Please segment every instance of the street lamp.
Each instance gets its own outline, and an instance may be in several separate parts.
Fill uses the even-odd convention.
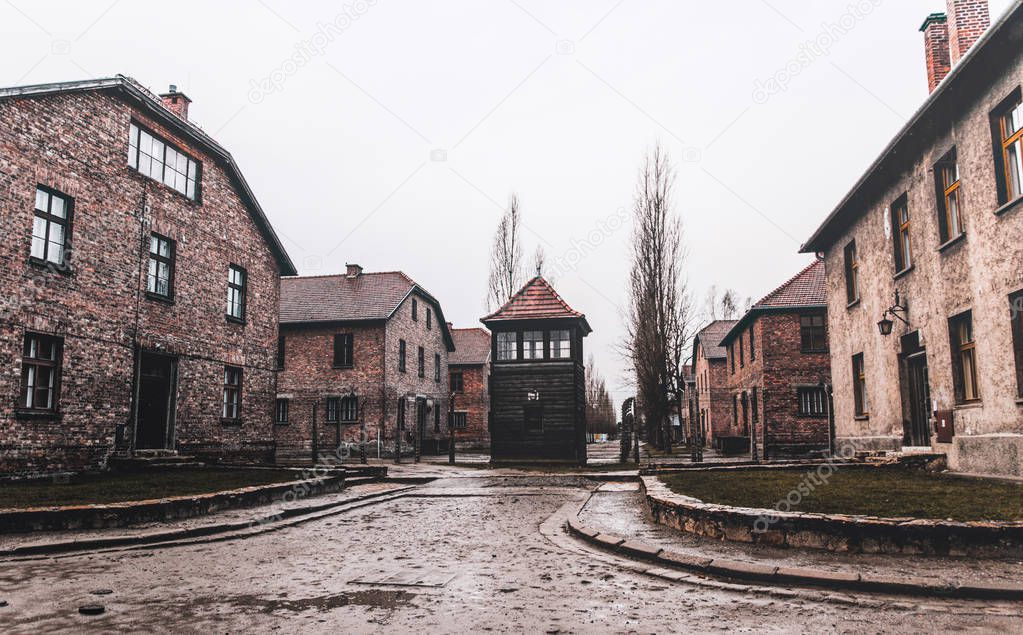
[[[893,332],[894,322],[891,318],[897,319],[909,327],[909,323],[902,315],[908,315],[908,307],[903,304],[901,300],[899,291],[895,290],[895,303],[884,312],[881,320],[877,323],[879,330],[882,335],[887,337]]]

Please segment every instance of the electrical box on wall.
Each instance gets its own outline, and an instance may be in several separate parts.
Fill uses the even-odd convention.
[[[954,411],[950,410],[944,410],[940,411],[935,411],[934,415],[935,421],[934,425],[937,442],[947,444],[952,443],[955,435],[954,420]]]

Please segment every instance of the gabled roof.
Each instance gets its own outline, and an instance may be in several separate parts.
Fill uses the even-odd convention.
[[[417,294],[431,304],[435,310],[434,322],[441,329],[449,351],[454,350],[453,339],[439,303],[433,296],[402,272],[361,273],[357,276],[337,275],[281,278],[280,325],[309,325],[354,322],[387,321],[410,295]]]
[[[491,334],[483,328],[473,327],[475,328],[457,328],[451,330],[455,347],[455,351],[449,355],[449,366],[475,366],[484,365],[490,361],[491,351]]]
[[[757,302],[729,331],[721,340],[722,346],[726,346],[742,332],[758,315],[769,312],[783,312],[804,309],[824,309],[827,303],[825,269],[824,260],[816,259],[812,263],[782,285]]]
[[[827,250],[854,223],[872,208],[875,196],[889,186],[901,171],[920,158],[920,154],[937,136],[947,134],[953,120],[962,114],[965,100],[973,99],[994,81],[1003,77],[1006,57],[1018,55],[1023,43],[1023,0],[1015,0],[999,20],[964,55],[848,193],[801,248],[802,253],[815,253]]]
[[[288,276],[296,275],[297,271],[278,236],[274,230],[231,154],[196,125],[178,116],[165,107],[161,99],[132,78],[122,75],[109,78],[0,88],[0,100],[36,97],[67,93],[94,91],[113,92],[140,108],[169,129],[201,148],[218,162],[235,183],[242,199],[261,233],[274,254],[283,275]]]
[[[711,323],[698,332],[694,339],[694,350],[702,343],[704,351],[704,357],[707,359],[722,359],[726,358],[726,349],[720,345],[722,339],[737,322],[734,320],[719,320]]]
[[[571,319],[580,320],[587,335],[592,331],[586,320],[585,315],[574,310],[564,301],[547,281],[541,276],[536,276],[529,281],[497,311],[481,319],[481,322],[487,325],[494,322],[521,320],[556,319]]]

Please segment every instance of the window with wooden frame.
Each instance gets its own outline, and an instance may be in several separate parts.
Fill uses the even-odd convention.
[[[553,359],[567,359],[571,358],[571,338],[570,340],[571,331],[567,330],[552,330],[550,333],[550,357]]]
[[[852,357],[852,373],[854,392],[854,411],[856,416],[865,417],[869,415],[869,402],[866,383],[865,371],[864,354],[860,353]]]
[[[516,332],[498,332],[496,335],[496,351],[498,361],[513,361],[518,359],[517,336]]]
[[[425,352],[424,347],[420,346],[417,349],[417,374],[419,378],[425,378]]]
[[[30,256],[33,261],[58,267],[67,267],[70,255],[70,236],[73,200],[57,191],[41,186],[37,186],[35,198],[34,218]]]
[[[429,307],[427,307],[426,312],[426,326],[427,330],[432,330],[432,309]]]
[[[759,422],[759,403],[758,388],[754,386],[751,390],[751,405],[752,421],[755,423]]]
[[[168,186],[192,200],[199,200],[201,176],[201,164],[155,134],[133,122],[130,125],[128,156],[128,164],[142,174]]]
[[[733,395],[733,424],[737,429],[739,422],[739,410],[738,395]]]
[[[173,299],[173,286],[176,245],[174,241],[162,235],[152,233],[150,237],[150,250],[147,277],[147,294],[159,298],[168,300]]]
[[[976,353],[976,342],[974,336],[971,310],[949,319],[950,342],[953,355],[952,366],[956,403],[960,404],[978,402],[981,398],[979,393]]]
[[[740,368],[744,368],[745,364],[744,339],[741,334],[737,338],[739,346],[739,354]]]
[[[801,416],[816,417],[824,417],[827,413],[827,396],[824,388],[820,387],[801,387],[797,389],[798,413]]]
[[[434,381],[438,384],[441,380],[441,357],[439,353],[435,353],[434,358]]]
[[[340,415],[340,405],[341,399],[338,397],[331,397],[326,400],[326,407],[325,418],[327,423],[338,423]]]
[[[349,368],[354,366],[354,335],[351,333],[338,333],[334,335],[333,350],[333,364],[334,368]]]
[[[939,239],[942,244],[946,243],[958,237],[964,233],[961,215],[961,206],[960,191],[961,183],[957,161],[956,149],[952,149],[949,153],[938,162],[934,169],[938,202]]]
[[[399,342],[398,365],[399,372],[405,373],[407,368],[406,363],[407,347],[405,339],[400,339]]]
[[[277,363],[277,370],[285,370],[286,352],[286,337],[283,335],[278,336]]]
[[[734,348],[734,344],[729,344],[726,353],[729,360],[730,366],[730,373],[734,374],[736,369]]]
[[[997,161],[999,169],[999,201],[1004,204],[1015,200],[1023,195],[1023,102],[1019,88],[1014,94],[993,113],[993,127],[998,146]]]
[[[452,427],[457,430],[463,430],[467,428],[467,412],[453,412],[452,415]]]
[[[749,331],[749,357],[751,362],[755,361],[756,359],[755,339],[754,334],[754,327],[752,324]]]
[[[452,393],[460,394],[464,392],[464,376],[462,372],[452,372],[450,375],[450,389]]]
[[[844,250],[844,263],[847,297],[847,301],[850,305],[860,300],[859,279],[859,266],[856,242],[853,240],[847,244]]]
[[[1010,315],[1016,373],[1017,383],[1018,397],[1023,400],[1023,289],[1009,297],[1010,307]]]
[[[242,400],[242,380],[243,372],[242,368],[230,366],[225,366],[224,371],[223,398],[222,418],[225,420],[235,421],[239,419],[241,410]]]
[[[281,398],[276,400],[275,413],[275,423],[280,424],[284,424],[288,423],[290,404],[290,400]]]
[[[418,321],[418,303],[417,299],[413,298],[411,308],[412,317],[413,321]]]
[[[359,412],[358,405],[358,397],[353,395],[340,398],[339,405],[339,421],[343,423],[351,423],[357,421]]]
[[[826,324],[826,319],[824,315],[802,315],[800,319],[801,352],[806,353],[815,353],[826,352],[828,348]]]
[[[890,209],[894,246],[894,255],[896,274],[912,268],[912,248],[910,232],[911,226],[908,205],[908,195],[903,195],[893,203]]]
[[[228,289],[227,292],[227,316],[229,320],[237,322],[244,322],[245,318],[247,286],[247,273],[245,269],[237,265],[229,265]]]
[[[20,409],[36,412],[51,413],[58,411],[62,358],[63,338],[35,333],[25,333],[22,360],[22,373]]]
[[[525,331],[523,334],[523,359],[528,360],[540,360],[544,358],[544,335],[543,331]]]

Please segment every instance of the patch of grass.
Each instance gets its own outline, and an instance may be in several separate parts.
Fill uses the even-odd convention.
[[[300,473],[284,470],[240,469],[236,470],[192,468],[183,468],[144,473],[96,473],[76,475],[67,480],[49,479],[3,483],[0,487],[0,508],[19,508],[97,504],[156,499],[167,497],[210,493],[247,487],[299,480]]]
[[[864,515],[883,517],[908,517],[926,519],[950,519],[958,521],[1008,521],[1023,520],[1023,483],[964,477],[900,468],[840,468],[823,483],[802,489],[802,501],[791,510],[813,513]],[[712,471],[696,471],[660,476],[661,480],[674,492],[707,502],[734,506],[773,509],[793,491],[800,491],[800,484],[812,484],[807,474],[816,473],[811,468],[804,470],[752,469]]]

